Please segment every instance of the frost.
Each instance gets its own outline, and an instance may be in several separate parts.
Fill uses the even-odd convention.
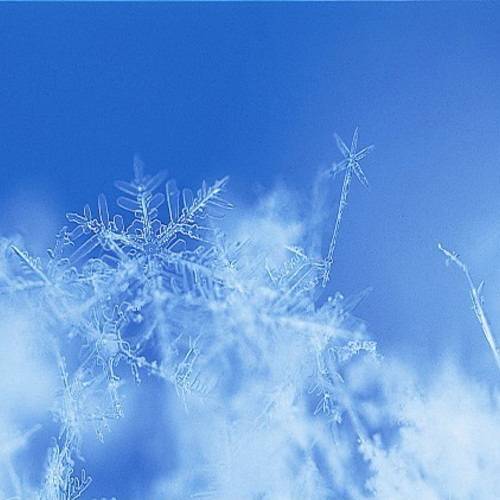
[[[350,148],[336,135],[343,158],[329,173],[345,172],[332,238],[325,242],[327,228],[312,235],[292,224],[288,229],[266,204],[266,219],[251,218],[258,237],[242,240],[223,232],[218,219],[234,207],[226,198],[227,178],[203,185],[195,192],[180,188],[162,172],[150,176],[136,156],[133,179],[114,184],[120,192],[115,207],[103,193],[80,211],[68,214],[68,225],[61,229],[46,257],[31,256],[20,240],[0,240],[0,306],[7,328],[23,333],[21,317],[30,333],[22,335],[37,345],[35,369],[50,362],[51,389],[31,414],[34,424],[10,425],[15,417],[0,410],[0,423],[13,431],[0,441],[6,474],[0,473],[0,498],[31,500],[71,500],[102,497],[91,447],[100,445],[110,469],[114,463],[112,438],[131,439],[151,463],[142,463],[149,484],[132,484],[129,498],[177,500],[190,498],[299,500],[397,498],[399,480],[407,480],[406,499],[420,492],[410,465],[414,459],[435,483],[443,476],[433,474],[434,455],[426,462],[426,446],[416,447],[410,429],[430,442],[436,437],[430,426],[421,431],[422,417],[418,404],[399,419],[394,392],[405,379],[395,372],[390,380],[379,373],[387,368],[367,334],[365,324],[354,316],[355,308],[369,295],[371,287],[347,298],[339,292],[326,296],[341,222],[353,175],[368,186],[360,163],[373,147],[358,150],[357,128]],[[151,399],[155,403],[154,426],[145,430],[133,425],[134,412],[147,414]],[[161,450],[160,459],[144,441],[146,433]],[[400,440],[386,441],[388,428]],[[312,213],[312,220],[319,221],[321,214]],[[26,471],[38,459],[31,475]],[[322,242],[329,248],[322,257]],[[315,253],[308,252],[314,239]],[[37,452],[45,444],[43,457]],[[43,417],[50,408],[51,419]]]

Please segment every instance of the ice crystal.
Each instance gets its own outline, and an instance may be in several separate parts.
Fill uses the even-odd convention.
[[[324,174],[344,173],[338,209],[333,224],[320,229],[321,203],[311,212],[313,234],[288,231],[285,220],[270,213],[250,217],[258,237],[241,239],[217,220],[234,207],[226,198],[227,178],[203,185],[196,191],[181,190],[161,172],[150,176],[136,156],[132,180],[115,182],[120,193],[115,206],[101,193],[96,202],[67,215],[68,224],[59,231],[47,256],[32,256],[20,238],[0,238],[0,310],[8,349],[1,353],[4,406],[0,405],[0,498],[12,500],[73,500],[89,498],[173,500],[208,498],[219,500],[377,500],[499,499],[498,394],[448,370],[425,393],[416,387],[415,376],[381,358],[354,310],[369,295],[371,287],[349,297],[328,288],[341,225],[353,176],[368,186],[360,163],[373,147],[358,150],[358,132],[356,128],[350,148],[336,135],[343,160],[318,177],[314,198],[325,200],[331,187]],[[498,364],[498,345],[483,308],[482,287],[474,284],[469,271],[457,255],[440,247],[449,262],[459,265],[468,280],[473,308]],[[121,470],[124,486],[119,493],[117,482],[103,483],[116,462],[116,437],[134,442],[129,449],[120,448],[141,478],[133,480],[133,470]],[[32,410],[32,418],[15,414],[16,404]],[[106,457],[98,466],[91,446],[97,446]],[[28,385],[43,401],[30,401]],[[283,248],[272,248],[278,239]]]
[[[345,171],[338,210],[332,237],[330,243],[327,256],[325,260],[325,269],[323,279],[323,288],[329,279],[340,228],[341,221],[347,204],[347,199],[349,192],[353,174],[354,174],[364,187],[368,189],[369,185],[366,177],[361,167],[360,163],[375,147],[371,145],[358,151],[358,129],[356,127],[352,140],[350,149],[341,138],[335,133],[335,137],[338,148],[344,158],[340,163],[334,163],[330,171],[331,175],[335,176],[340,172]]]
[[[34,257],[15,242],[3,253],[6,271],[2,273],[2,293],[11,306],[28,308],[46,333],[56,367],[60,386],[53,414],[61,429],[49,449],[42,485],[34,495],[17,484],[14,494],[41,500],[75,500],[91,490],[91,479],[83,467],[82,444],[91,428],[104,443],[114,420],[124,418],[122,390],[128,381],[154,377],[174,388],[189,423],[191,410],[203,403],[207,426],[189,429],[203,452],[189,468],[197,468],[164,487],[176,498],[204,495],[216,498],[324,498],[333,492],[349,495],[356,489],[346,466],[324,438],[331,435],[331,446],[341,438],[351,454],[356,453],[357,439],[363,438],[361,416],[357,415],[342,371],[355,358],[375,355],[375,344],[367,339],[363,326],[351,313],[368,291],[347,300],[340,293],[325,301],[320,292],[329,279],[340,223],[353,173],[366,186],[359,162],[370,152],[371,147],[357,151],[357,128],[350,149],[337,136],[337,143],[345,159],[333,171],[346,170],[333,236],[326,259],[310,258],[302,247],[292,242],[286,247],[288,258],[278,263],[264,253],[249,252],[244,243],[230,241],[217,226],[215,221],[234,206],[225,198],[227,178],[200,187],[196,192],[178,189],[174,181],[165,182],[165,174],[147,175],[139,158],[135,158],[133,180],[116,182],[119,212],[113,213],[105,195],[98,195],[96,209],[86,204],[81,212],[67,214],[69,225],[61,229],[46,259]],[[297,483],[283,479],[273,484],[271,479],[288,466],[297,469]],[[280,450],[275,463],[259,462],[257,445],[272,456]],[[252,486],[247,482],[254,473],[263,477]],[[216,450],[206,442],[212,438],[220,443]],[[347,416],[351,423],[343,431],[340,425]]]
[[[440,243],[438,247],[444,254],[447,257],[446,264],[454,263],[456,265],[463,271],[467,280],[473,310],[479,323],[493,355],[498,368],[500,371],[500,350],[483,306],[482,290],[485,282],[481,282],[479,286],[476,287],[472,279],[469,269],[460,259],[456,253],[448,251]]]

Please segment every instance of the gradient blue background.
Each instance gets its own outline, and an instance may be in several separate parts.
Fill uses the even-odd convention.
[[[451,3],[241,4],[4,4],[0,6],[0,229],[7,235],[22,229],[33,248],[45,243],[46,234],[64,223],[64,212],[78,210],[102,191],[112,196],[114,179],[130,177],[133,154],[139,151],[151,171],[164,168],[184,186],[196,187],[203,177],[211,181],[229,173],[233,198],[249,205],[279,180],[307,195],[314,173],[339,158],[332,136],[335,130],[348,141],[356,124],[360,126],[360,145],[375,143],[377,150],[366,161],[365,169],[372,186],[370,194],[354,184],[340,239],[332,287],[348,295],[373,284],[375,291],[359,309],[382,353],[396,354],[418,366],[432,365],[450,354],[479,375],[489,376],[494,368],[487,346],[470,310],[465,283],[457,269],[447,269],[435,245],[440,241],[461,253],[478,278],[486,278],[486,299],[492,318],[500,329],[500,272],[495,269],[500,250],[500,62],[500,6],[491,3]],[[337,204],[340,181],[332,185],[332,204]]]

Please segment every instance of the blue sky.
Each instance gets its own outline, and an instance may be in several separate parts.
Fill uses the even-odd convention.
[[[213,180],[229,173],[233,198],[247,207],[279,182],[303,193],[306,200],[314,173],[339,158],[333,139],[334,130],[347,140],[359,125],[361,146],[375,142],[376,150],[366,161],[365,170],[372,186],[371,193],[354,184],[340,239],[332,287],[348,295],[373,284],[374,292],[358,310],[384,351],[416,362],[440,360],[444,353],[455,354],[477,374],[489,375],[489,351],[469,307],[465,282],[457,269],[447,269],[436,247],[439,241],[461,253],[479,279],[486,279],[486,297],[492,318],[500,326],[500,310],[494,307],[500,292],[500,275],[493,265],[500,252],[498,222],[500,211],[500,66],[498,62],[500,7],[492,3],[424,3],[76,4],[3,4],[0,8],[0,114],[1,118],[0,229],[7,233],[22,229],[32,245],[64,222],[63,213],[79,209],[101,191],[113,195],[113,180],[130,176],[133,153],[139,152],[151,171],[166,168],[180,185],[196,187],[202,179]],[[332,205],[338,202],[340,180],[331,183]]]

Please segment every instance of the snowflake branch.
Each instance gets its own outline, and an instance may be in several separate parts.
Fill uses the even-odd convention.
[[[500,369],[500,351],[498,347],[490,324],[483,307],[481,293],[482,287],[482,283],[477,287],[475,286],[468,268],[459,258],[457,254],[447,250],[440,244],[438,244],[438,248],[442,251],[447,258],[447,264],[452,262],[458,266],[462,270],[466,277],[469,287],[470,295],[474,312],[480,324],[482,330],[492,352],[499,371]]]

